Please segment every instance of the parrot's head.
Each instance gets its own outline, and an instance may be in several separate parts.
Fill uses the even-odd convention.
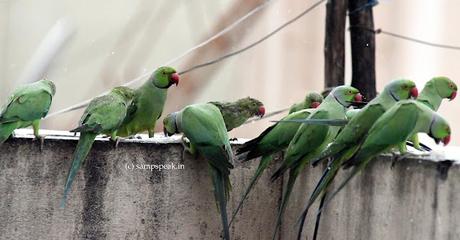
[[[122,97],[125,102],[129,104],[128,105],[131,103],[135,95],[135,93],[133,89],[127,87],[121,86],[111,89],[113,90],[110,91],[116,94],[117,94]]]
[[[450,142],[451,136],[451,130],[449,125],[445,119],[444,119],[439,115],[435,113],[431,122],[428,135],[432,138],[433,138],[436,143],[443,142],[444,145],[446,145]]]
[[[323,96],[317,93],[313,92],[310,93],[306,95],[305,101],[307,108],[316,108],[321,104],[323,100]]]
[[[395,101],[398,101],[408,99],[412,97],[413,98],[417,98],[418,96],[418,90],[414,82],[410,80],[406,79],[400,79],[398,80],[394,80],[387,85],[384,90],[384,94],[386,93],[385,92],[391,96]]]
[[[168,88],[175,83],[176,87],[179,83],[179,79],[180,79],[179,75],[174,68],[165,66],[157,69],[155,71],[150,78],[150,80],[156,87],[166,89],[164,88]]]
[[[177,113],[169,113],[163,120],[163,131],[165,136],[171,136],[177,133],[179,133],[177,126],[176,117]]]
[[[265,112],[265,108],[263,104],[263,103],[256,99],[249,97],[245,97],[247,98],[244,98],[237,100],[236,104],[243,110],[248,113],[249,116],[257,116],[261,117],[264,116]]]
[[[48,86],[49,87],[52,94],[54,96],[56,92],[56,88],[55,84],[51,81],[47,79],[42,79],[44,80],[39,80]]]
[[[363,97],[362,96],[359,92],[359,90],[353,87],[342,85],[344,86],[339,86],[333,89],[328,96],[328,97],[332,97],[342,105],[345,107],[349,107],[353,102],[361,102]]]
[[[439,95],[443,98],[448,98],[452,100],[456,97],[457,93],[457,85],[450,79],[446,77],[434,77],[426,84],[433,84],[435,88]]]

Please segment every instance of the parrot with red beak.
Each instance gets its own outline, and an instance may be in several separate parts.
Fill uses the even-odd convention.
[[[150,137],[154,137],[154,131],[156,122],[161,116],[167,96],[168,88],[173,85],[178,85],[180,77],[174,68],[165,66],[167,67],[161,67],[155,70],[148,80],[141,86],[135,90],[135,96],[133,102],[129,108],[128,113],[117,132],[117,136],[124,137],[128,137],[142,132],[147,131]]]
[[[265,108],[262,102],[253,98],[247,97],[238,100],[234,102],[218,102],[216,101],[208,103],[215,105],[220,111],[223,117],[227,130],[227,131],[231,131],[231,130],[240,126],[245,123],[248,119],[256,116],[263,117],[265,113]]]
[[[305,109],[317,108],[322,102],[323,100],[323,96],[315,92],[312,92],[307,94],[303,102],[297,103],[292,105],[289,110],[289,114]]]
[[[292,140],[287,148],[284,160],[282,164],[272,177],[272,181],[280,178],[285,172],[289,171],[289,178],[278,213],[273,239],[276,239],[277,233],[291,193],[297,178],[306,166],[313,159],[333,141],[341,127],[335,126],[321,125],[301,124]],[[349,86],[339,86],[332,90],[317,109],[316,109],[308,116],[308,120],[317,120],[340,119],[344,121],[346,110],[354,101],[358,102],[362,100],[362,96],[356,88]]]
[[[426,105],[418,101],[408,100],[404,100],[397,103],[382,115],[375,123],[369,131],[363,142],[357,151],[352,155],[348,161],[343,163],[336,161],[330,163],[328,168],[334,169],[344,165],[345,167],[356,166],[351,172],[337,188],[324,202],[319,211],[325,208],[334,196],[358,173],[364,169],[373,158],[379,154],[392,149],[402,143],[405,143],[408,138],[415,134],[420,132],[427,133],[437,143],[442,141],[445,146],[449,143],[451,136],[451,130],[449,125],[446,120]]]
[[[418,89],[413,81],[406,79],[401,79],[392,81],[386,85],[382,93],[371,101],[350,120],[338,135],[333,143],[325,149],[312,161],[315,167],[322,160],[328,159],[332,162],[336,162],[334,166],[341,166],[342,163],[350,159],[356,152],[364,141],[366,135],[377,120],[389,109],[401,100],[406,100],[412,98],[417,98],[418,94]],[[300,240],[305,219],[309,209],[314,202],[321,194],[325,195],[329,186],[340,167],[334,168],[327,168],[310,197],[309,201],[305,210],[302,215],[300,227],[298,233],[298,238]]]
[[[439,108],[443,99],[449,99],[449,101],[454,100],[457,94],[457,86],[450,78],[439,76],[441,77],[435,77],[431,79],[426,83],[417,100],[418,101],[430,107],[433,111],[437,111]],[[423,150],[420,144],[419,139],[417,134],[416,134],[410,138],[410,142],[412,142],[413,147],[419,150]],[[404,145],[399,147],[404,149]]]

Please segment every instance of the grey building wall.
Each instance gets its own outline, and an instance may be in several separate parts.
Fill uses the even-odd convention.
[[[61,210],[59,204],[73,151],[76,145],[76,138],[62,135],[50,137],[46,140],[43,151],[39,151],[39,142],[33,141],[26,136],[8,140],[1,148],[0,161],[0,239],[219,239],[221,227],[220,218],[215,204],[206,161],[183,153],[183,149],[176,139],[130,140],[121,143],[116,150],[110,141],[97,141],[82,169],[76,177],[66,208]],[[331,203],[325,211],[320,229],[320,239],[460,239],[460,209],[456,203],[460,200],[460,190],[457,184],[460,180],[459,165],[448,162],[434,162],[429,160],[409,159],[397,163],[392,170],[389,157],[382,157],[355,179]],[[269,177],[278,164],[274,164],[260,180],[231,229],[232,239],[270,239],[282,190],[282,181],[271,183]],[[322,167],[306,170],[299,180],[286,213],[279,239],[295,239],[297,219],[305,200],[321,173]],[[249,163],[237,163],[232,173],[233,190],[229,205],[229,212],[233,210],[258,163],[254,161]],[[184,169],[154,171],[132,168],[133,164],[182,164]],[[305,237],[311,238],[315,210],[311,212],[306,224]]]

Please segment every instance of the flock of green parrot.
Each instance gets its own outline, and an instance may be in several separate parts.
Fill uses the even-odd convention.
[[[324,97],[317,93],[309,93],[303,101],[292,106],[287,115],[265,130],[257,137],[244,143],[236,152],[237,158],[243,161],[261,159],[258,166],[229,221],[227,214],[227,205],[231,189],[230,175],[235,159],[227,132],[242,125],[249,119],[256,116],[262,117],[266,112],[262,102],[249,97],[232,102],[212,102],[187,106],[179,111],[168,114],[163,121],[165,135],[183,134],[182,139],[185,150],[193,155],[201,155],[207,160],[214,189],[216,204],[220,212],[223,230],[222,238],[230,240],[229,228],[260,177],[272,162],[274,153],[284,151],[283,161],[271,178],[274,182],[288,172],[288,180],[278,212],[273,235],[275,239],[297,177],[309,165],[315,166],[327,159],[327,167],[309,198],[306,206],[299,219],[298,240],[302,235],[302,230],[309,208],[321,196],[317,219],[318,224],[321,211],[340,190],[378,154],[397,148],[403,157],[408,154],[406,144],[420,150],[430,150],[418,141],[417,133],[426,133],[438,143],[449,144],[451,131],[447,121],[436,113],[443,99],[454,99],[457,92],[457,85],[447,77],[436,77],[427,82],[420,95],[413,81],[405,79],[391,81],[377,97],[365,104],[358,89],[350,86],[337,86]],[[159,67],[143,85],[136,89],[124,87],[115,87],[107,94],[93,99],[84,112],[77,128],[70,131],[80,133],[78,142],[64,188],[61,207],[65,206],[74,179],[85,160],[97,135],[107,135],[117,146],[120,137],[128,137],[147,131],[150,137],[154,136],[155,123],[162,115],[168,88],[179,83],[179,76],[175,69],[168,67]],[[0,115],[0,144],[8,139],[15,129],[32,126],[37,139],[41,139],[41,147],[44,139],[39,133],[40,120],[47,115],[56,90],[54,83],[46,79],[17,88],[2,109]],[[329,188],[341,167],[348,168],[354,166],[353,170],[335,190]]]

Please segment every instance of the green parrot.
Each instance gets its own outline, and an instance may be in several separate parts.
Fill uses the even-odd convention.
[[[305,109],[313,108],[317,108],[322,102],[323,100],[323,96],[317,93],[313,92],[307,94],[303,102],[297,103],[292,105],[289,110],[289,114]]]
[[[443,99],[447,98],[451,101],[456,98],[457,92],[457,85],[453,81],[446,77],[434,77],[426,83],[417,100],[425,104],[436,112],[439,108]],[[413,143],[413,147],[419,150],[422,150],[417,134],[410,138],[411,142]]]
[[[166,99],[168,88],[173,84],[178,85],[179,81],[179,76],[176,72],[176,70],[171,67],[159,67],[144,84],[135,90],[135,96],[132,105],[128,111],[128,114],[117,132],[117,136],[125,137],[134,135],[141,132],[148,131],[149,137],[153,137],[156,122],[161,116]]]
[[[7,140],[14,130],[20,128],[24,128],[32,125],[35,137],[41,140],[43,145],[43,137],[39,136],[40,120],[47,115],[54,95],[56,90],[54,83],[51,81],[45,79],[33,83],[18,87],[9,98],[6,104],[2,107],[0,115],[0,144]]]
[[[450,142],[451,134],[451,130],[447,121],[438,114],[421,102],[410,100],[404,100],[399,102],[382,115],[375,123],[369,131],[363,143],[351,158],[346,162],[342,164],[346,168],[352,166],[356,166],[346,178],[324,203],[323,208],[326,207],[327,203],[359,172],[364,169],[373,158],[379,154],[403,143],[410,137],[415,134],[421,132],[426,133],[438,143],[442,141],[446,145]],[[332,169],[335,165],[340,164],[340,162],[334,161],[329,164]]]
[[[273,159],[271,154],[284,150],[295,135],[301,123],[291,122],[278,122],[265,130],[257,137],[245,143],[237,150],[237,154],[245,156],[243,161],[247,161],[262,156],[258,166],[249,184],[241,198],[235,210],[232,215],[232,218],[229,224],[230,226],[241,208],[244,201],[247,197],[261,175],[271,162]],[[304,119],[308,117],[314,109],[305,109],[289,114],[281,120],[300,119]]]
[[[253,98],[248,97],[244,98],[238,100],[234,102],[218,102],[216,101],[212,102],[208,102],[219,108],[219,109],[222,114],[227,130],[227,131],[231,131],[231,130],[240,126],[245,123],[248,119],[252,117],[257,116],[263,117],[265,113],[265,108],[262,103],[258,100]]]
[[[272,175],[272,181],[276,180],[289,170],[289,179],[278,213],[273,239],[275,239],[280,225],[283,214],[287,205],[288,200],[296,179],[309,161],[322,151],[335,137],[341,127],[334,126],[302,124],[299,128],[289,145],[286,152],[284,161],[278,170]],[[320,106],[309,115],[308,119],[318,120],[325,119],[345,119],[346,108],[350,106],[352,101],[362,101],[362,96],[357,89],[349,86],[339,86],[334,89],[325,99]]]
[[[230,240],[230,236],[226,208],[230,190],[231,190],[231,185],[229,177],[230,171],[233,167],[233,155],[223,117],[219,109],[213,104],[208,103],[206,104],[198,104],[187,106],[181,111],[169,114],[163,121],[165,134],[170,135],[178,133],[183,133],[186,138],[190,141],[190,149],[188,149],[192,154],[199,153],[208,161],[210,173],[214,188],[214,193],[218,209],[220,210],[222,224],[224,231],[223,235],[225,240]]]
[[[95,139],[98,134],[106,134],[111,136],[111,139],[115,141],[117,138],[117,129],[122,123],[135,96],[135,91],[126,87],[115,87],[110,93],[96,98],[91,101],[80,119],[79,126],[70,132],[80,132],[80,137],[74,154],[73,159],[67,178],[61,203],[61,208],[65,207],[66,200],[73,181],[80,167],[84,162],[90,150]]]
[[[349,122],[336,137],[335,141],[324,150],[312,161],[314,166],[320,161],[324,159],[332,158],[332,161],[342,162],[347,160],[356,152],[372,125],[390,108],[399,101],[418,96],[418,91],[413,81],[404,79],[395,80],[386,85],[382,93],[372,100],[362,109],[358,111],[353,111],[354,115]],[[309,208],[322,192],[325,196],[327,188],[335,176],[339,168],[326,170],[310,197],[306,210],[302,216],[301,224],[298,235],[299,240],[302,231],[305,218]],[[350,118],[350,114],[348,114],[347,118]]]

